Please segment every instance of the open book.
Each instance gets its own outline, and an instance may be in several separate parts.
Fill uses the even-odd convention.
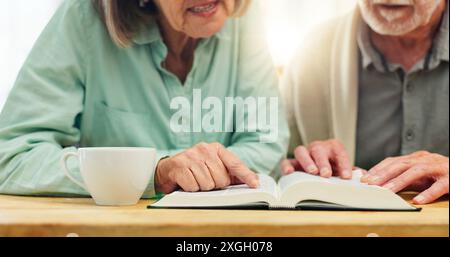
[[[352,180],[344,180],[334,177],[328,179],[300,172],[296,172],[290,175],[282,177],[277,184],[272,177],[265,175],[259,175],[261,186],[257,189],[251,189],[245,185],[231,186],[226,189],[208,192],[201,192],[191,193],[178,191],[165,196],[157,202],[149,206],[149,208],[201,208],[212,209],[216,208],[257,209],[261,208],[276,209],[289,209],[312,210],[318,209],[333,210],[371,210],[394,211],[419,211],[390,190],[381,187],[368,185],[360,182],[361,172],[355,172]]]

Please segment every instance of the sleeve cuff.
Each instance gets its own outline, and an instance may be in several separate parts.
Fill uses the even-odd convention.
[[[152,171],[153,173],[146,189],[142,197],[144,199],[149,199],[154,198],[156,197],[155,182],[155,178],[157,165],[155,165],[155,169]],[[158,151],[157,154],[157,162],[158,164],[160,160],[168,156],[170,152],[166,151]]]

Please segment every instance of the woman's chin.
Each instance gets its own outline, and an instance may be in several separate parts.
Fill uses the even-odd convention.
[[[209,25],[203,25],[201,30],[192,30],[192,31],[187,33],[190,37],[195,38],[208,38],[213,36],[221,31],[223,27],[223,24],[219,25],[213,24]]]
[[[208,38],[212,37],[218,33],[219,32],[213,32],[212,33],[208,33],[198,34],[200,35],[196,38]]]

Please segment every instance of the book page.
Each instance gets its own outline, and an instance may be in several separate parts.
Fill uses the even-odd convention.
[[[362,171],[355,171],[351,180],[347,180],[336,177],[329,178],[325,178],[308,174],[303,172],[296,172],[280,179],[279,184],[282,197],[280,202],[282,206],[294,206],[306,208],[311,207],[315,208],[338,207],[348,209],[383,210],[416,210],[414,208],[393,192],[383,187],[375,186],[360,182],[362,175]]]
[[[303,172],[295,172],[287,176],[282,177],[278,183],[281,192],[286,191],[290,187],[295,185],[300,182],[310,181],[311,182],[319,182],[330,183],[340,185],[363,186],[370,186],[359,181],[363,175],[362,171],[357,170],[353,172],[352,180],[345,180],[338,177],[325,178],[318,176],[313,175]]]
[[[255,189],[251,188],[246,185],[234,185],[222,190],[217,190],[206,192],[188,192],[178,191],[165,196],[157,202],[151,205],[151,207],[216,207],[239,206],[252,206],[257,203],[261,204],[262,203],[272,204],[278,200],[278,191],[276,182],[272,177],[265,175],[259,174],[260,183],[260,187]]]

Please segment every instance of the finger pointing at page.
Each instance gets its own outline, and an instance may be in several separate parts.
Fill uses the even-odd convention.
[[[259,187],[259,180],[257,175],[246,167],[239,158],[229,151],[223,147],[221,147],[218,152],[220,158],[230,174],[230,175],[235,177],[252,188],[255,188]]]

